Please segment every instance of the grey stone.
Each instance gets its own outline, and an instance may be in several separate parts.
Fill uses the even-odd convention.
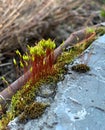
[[[95,41],[93,43],[83,54],[83,55],[77,58],[72,65],[68,65],[68,72],[65,76],[64,80],[57,83],[57,87],[56,94],[50,107],[46,109],[45,113],[43,114],[41,118],[28,121],[26,124],[19,124],[18,121],[13,121],[9,123],[9,126],[11,130],[19,130],[19,128],[26,130],[105,130],[105,35],[104,35],[100,37]],[[88,66],[90,66],[90,71],[85,73],[81,73],[73,72],[70,67],[78,63],[87,63]],[[91,51],[91,56],[90,54]]]

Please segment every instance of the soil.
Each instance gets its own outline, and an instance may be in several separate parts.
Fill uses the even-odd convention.
[[[87,26],[95,25],[104,21],[105,21],[105,17],[102,17],[100,11],[103,9],[101,8],[105,9],[105,7],[104,0],[97,1],[95,0],[90,2],[86,0],[83,4],[79,5],[78,4],[79,8],[77,9],[73,9],[74,14],[75,12],[75,17],[71,17],[71,19],[67,18],[62,22],[55,26],[53,25],[51,26],[50,31],[47,31],[49,32],[44,34],[46,35],[41,35],[44,37],[38,38],[37,36],[37,40],[35,37],[25,37],[24,40],[25,45],[27,45],[29,43],[34,43],[38,40],[42,38],[48,39],[47,38],[55,39],[56,43],[57,41],[57,47],[63,41],[73,32]],[[19,46],[15,46],[14,48],[10,47],[10,43],[11,44],[10,42],[6,49],[4,49],[4,50],[0,48],[0,89],[1,91],[10,84],[14,81],[21,75],[19,71],[15,65],[13,63],[13,58],[16,58],[18,62],[18,60],[19,60],[15,53],[16,49],[18,49],[24,53],[23,49],[21,45]],[[6,81],[2,80],[2,77],[5,77]],[[8,83],[6,82],[7,80],[8,82]]]

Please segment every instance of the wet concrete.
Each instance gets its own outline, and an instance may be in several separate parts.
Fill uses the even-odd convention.
[[[64,80],[57,83],[56,89],[57,88],[55,97],[51,100],[51,105],[45,112],[42,116],[41,118],[28,121],[26,124],[19,124],[17,118],[9,124],[10,129],[13,130],[42,130],[105,130],[105,35],[103,35],[95,41],[93,43],[83,54],[83,55],[77,58],[72,65],[68,65],[68,72],[65,76]],[[85,73],[78,73],[71,70],[71,67],[76,64],[78,64],[79,63],[86,63],[90,67],[90,71]]]

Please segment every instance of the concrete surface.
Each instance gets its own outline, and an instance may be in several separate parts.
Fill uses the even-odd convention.
[[[65,76],[64,80],[57,83],[56,89],[56,94],[52,99],[51,97],[47,98],[43,97],[42,99],[39,95],[38,100],[44,101],[48,101],[52,104],[51,105],[45,112],[42,116],[41,118],[28,121],[26,124],[22,124],[18,123],[18,118],[17,118],[13,121],[9,123],[10,130],[105,130],[105,35],[103,35],[95,41],[93,43],[83,54],[83,55],[77,58],[72,65],[68,65],[68,72]],[[86,73],[82,74],[75,72],[73,72],[70,67],[78,63],[85,63],[88,61],[87,65],[90,66],[90,71]],[[88,60],[89,55],[91,55],[89,59]]]

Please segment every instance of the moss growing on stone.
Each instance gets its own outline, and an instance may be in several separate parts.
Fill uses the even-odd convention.
[[[103,27],[97,27],[95,31],[97,36],[101,36],[101,35],[105,34],[105,26],[101,26]]]
[[[85,64],[79,64],[72,66],[72,68],[71,69],[76,72],[83,73],[85,73],[89,71],[90,69],[90,67]]]
[[[21,122],[24,122],[25,120],[38,118],[44,113],[45,109],[48,105],[43,103],[38,102],[34,102],[26,106],[24,112],[21,114],[19,118]]]
[[[41,51],[40,56],[38,52],[36,53],[36,50],[31,52],[35,53],[34,57],[38,53],[38,57],[31,58],[32,63],[33,62],[35,62],[38,64],[32,64],[32,68],[33,67],[30,71],[34,71],[33,72],[31,79],[29,76],[29,79],[27,83],[22,87],[22,89],[17,92],[12,98],[11,104],[9,109],[5,116],[3,114],[2,119],[0,122],[0,126],[2,126],[2,128],[1,130],[6,127],[10,120],[14,119],[14,118],[20,114],[22,114],[20,117],[21,120],[23,120],[26,118],[31,119],[40,117],[43,113],[47,105],[42,103],[35,102],[35,99],[40,86],[45,83],[56,82],[58,81],[62,74],[63,74],[66,72],[65,68],[65,64],[69,64],[71,62],[87,48],[90,44],[91,43],[78,44],[71,48],[70,51],[64,51],[61,56],[58,57],[56,64],[53,65],[52,59],[53,61],[53,55],[49,55],[52,53],[55,46],[54,43],[49,40],[46,45],[45,47],[43,43],[46,41],[39,42],[38,46],[42,46],[43,44],[43,48],[45,52],[43,54],[47,56],[49,56],[49,57],[48,61],[43,60],[46,59],[42,57],[42,51]],[[31,59],[28,57],[23,57],[23,59]],[[38,60],[38,58],[43,61],[37,62],[35,61]],[[48,42],[52,44],[53,45],[48,46]],[[22,55],[18,52],[21,58],[22,58]],[[40,64],[41,65],[43,65],[43,67],[41,66],[41,70],[40,68]],[[47,49],[47,50],[45,49],[46,47]],[[28,63],[30,63],[29,60]],[[32,53],[31,55],[33,56]],[[38,65],[39,65],[39,66],[35,66]],[[51,48],[48,48],[49,47]]]

